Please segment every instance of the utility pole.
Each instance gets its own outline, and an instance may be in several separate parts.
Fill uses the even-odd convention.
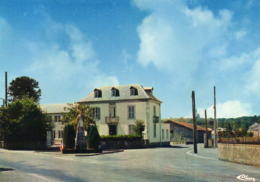
[[[195,97],[195,91],[192,91],[192,106],[193,122],[193,139],[194,149],[194,153],[195,153],[199,152],[197,150],[197,131],[196,116],[196,112]]]
[[[207,149],[208,145],[208,126],[207,115],[207,111],[205,108],[205,132],[206,130],[205,137],[206,135],[205,140],[206,140],[205,142],[205,146]]]
[[[8,100],[8,76],[6,71],[5,73],[5,106],[7,106]]]
[[[217,134],[218,136],[217,132],[217,128],[219,126],[217,126],[216,111],[216,88],[214,85],[214,147],[217,148],[217,137],[218,139]]]

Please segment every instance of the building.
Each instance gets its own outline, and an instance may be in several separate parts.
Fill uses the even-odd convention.
[[[134,84],[132,85],[110,86],[106,87],[96,88],[87,96],[79,101],[80,104],[84,104],[88,105],[93,108],[94,112],[94,118],[96,122],[100,135],[123,135],[134,134],[134,128],[136,120],[143,120],[145,127],[143,134],[143,138],[149,143],[169,142],[170,136],[170,129],[169,124],[161,123],[161,104],[162,102],[153,95],[153,87],[144,87],[138,84]]]
[[[161,101],[154,96],[152,87],[144,87],[138,84],[132,85],[111,86],[96,88],[88,95],[77,103],[81,104],[85,104],[89,106],[93,109],[93,118],[96,122],[97,127],[100,135],[124,135],[135,134],[134,128],[136,120],[140,120],[144,122],[143,138],[148,143],[169,143],[170,139],[170,125],[161,122]],[[62,115],[66,112],[65,108],[68,104],[48,104],[42,105],[42,109],[51,116],[54,123],[54,128],[52,134],[53,143],[59,143],[62,137],[63,125],[60,121],[62,119]]]
[[[171,141],[175,142],[179,142],[188,143],[193,142],[193,124],[185,122],[176,121],[171,119],[167,119],[163,121],[166,123],[169,123],[170,125]],[[197,142],[199,143],[203,143],[204,141],[204,133],[206,133],[206,129],[197,125]],[[211,130],[212,129],[208,128],[208,137],[211,137]]]
[[[64,125],[61,120],[63,119],[63,115],[67,112],[65,108],[69,106],[66,104],[41,104],[41,108],[43,111],[43,112],[47,113],[50,118],[51,118],[53,125],[53,129],[50,134],[48,131],[47,136],[47,141],[48,145],[60,145],[62,140],[63,134]]]
[[[248,131],[249,133],[253,133],[253,136],[256,137],[260,137],[260,123],[255,123],[250,126],[249,127]]]

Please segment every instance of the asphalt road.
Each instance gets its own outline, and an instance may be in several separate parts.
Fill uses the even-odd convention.
[[[0,182],[8,181],[31,182],[61,181],[78,182],[88,181],[93,182],[125,181],[134,182],[168,181],[173,182],[186,182],[222,181],[238,181],[237,176],[243,174],[255,178],[255,181],[260,181],[260,168],[217,160],[217,149],[205,149],[200,146],[198,155],[193,154],[191,146],[187,146],[183,145],[170,148],[156,148],[150,149],[128,150],[121,152],[109,154],[93,156],[76,156],[72,154],[68,154],[64,155],[56,152],[15,151],[4,150],[0,150]]]

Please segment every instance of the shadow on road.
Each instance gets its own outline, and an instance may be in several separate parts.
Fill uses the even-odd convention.
[[[15,169],[9,168],[0,168],[0,172],[7,171],[13,171]]]

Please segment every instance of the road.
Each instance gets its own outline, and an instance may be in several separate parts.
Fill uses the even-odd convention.
[[[92,156],[76,156],[72,154],[61,154],[57,152],[14,151],[4,150],[0,150],[0,182],[8,181],[31,182],[44,182],[48,181],[53,182],[59,181],[78,182],[96,182],[123,181],[136,182],[167,181],[171,182],[175,181],[186,182],[195,181],[193,182],[230,181],[239,181],[236,177],[241,174],[245,174],[251,177],[255,178],[255,182],[260,180],[260,168],[217,160],[217,149],[205,149],[200,146],[198,155],[193,154],[191,145],[187,146],[186,145],[173,147],[131,150],[126,150],[123,152]]]

